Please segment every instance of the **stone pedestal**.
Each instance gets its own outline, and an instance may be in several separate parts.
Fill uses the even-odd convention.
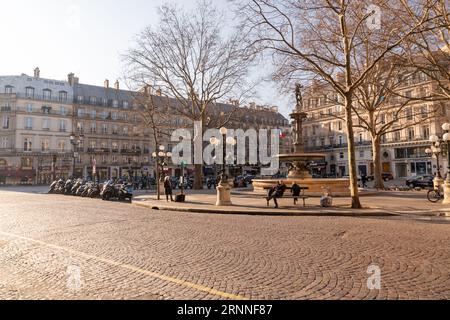
[[[229,184],[225,184],[221,182],[218,186],[217,189],[217,199],[216,206],[230,206],[232,205],[231,198],[231,188]]]
[[[450,204],[450,183],[447,181],[445,181],[444,186],[444,197],[443,204]]]
[[[444,179],[439,177],[435,177],[437,178],[434,178],[433,182],[434,186],[434,189],[439,189],[444,183]]]

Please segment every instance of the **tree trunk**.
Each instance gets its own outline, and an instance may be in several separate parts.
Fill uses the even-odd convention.
[[[372,136],[372,147],[373,153],[374,175],[374,188],[379,189],[384,189],[384,183],[382,178],[382,174],[381,153],[381,147],[380,138],[377,136]]]
[[[201,164],[195,164],[194,167],[195,172],[194,175],[194,184],[193,189],[198,190],[202,190],[203,188],[203,163]],[[204,111],[201,116],[202,128],[201,138],[202,140],[202,145],[203,147],[203,135],[206,129],[205,127],[206,121],[206,115]],[[202,147],[202,152],[203,152],[203,148]]]
[[[359,197],[358,183],[358,179],[356,165],[355,146],[353,126],[352,111],[352,93],[348,93],[345,98],[346,117],[347,127],[348,155],[348,159],[350,182],[350,187],[352,202],[352,209],[358,209],[362,208]]]

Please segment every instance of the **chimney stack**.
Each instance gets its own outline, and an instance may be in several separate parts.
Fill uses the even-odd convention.
[[[161,96],[162,95],[162,91],[159,87],[156,91],[156,96]]]
[[[109,81],[107,78],[104,82],[104,86],[107,90],[109,87]]]
[[[117,79],[114,85],[115,89],[118,90],[119,90],[119,82]]]
[[[36,78],[40,78],[40,70],[38,67],[34,69],[34,77]]]

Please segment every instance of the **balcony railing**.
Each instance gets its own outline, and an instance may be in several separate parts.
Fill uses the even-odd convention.
[[[68,98],[70,97],[60,97],[59,95],[53,96],[55,95],[47,96],[46,95],[30,94],[29,95],[22,93],[16,93],[16,94],[18,98],[34,100],[43,101],[56,102],[66,104],[70,103],[71,99]]]

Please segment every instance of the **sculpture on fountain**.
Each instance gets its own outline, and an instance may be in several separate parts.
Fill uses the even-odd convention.
[[[296,104],[294,111],[289,115],[293,121],[292,126],[294,153],[290,154],[282,154],[277,156],[281,163],[286,163],[288,167],[288,175],[284,183],[289,186],[295,183],[308,188],[311,195],[322,195],[324,186],[329,189],[337,196],[346,196],[350,195],[349,184],[349,179],[313,179],[310,170],[310,163],[317,161],[325,161],[327,155],[319,153],[306,153],[304,149],[303,128],[303,123],[307,118],[308,114],[304,110],[302,91],[303,87],[301,84],[296,84],[295,90]],[[259,191],[276,184],[277,180],[273,179],[264,179],[260,180],[254,180],[253,184],[255,191]]]

